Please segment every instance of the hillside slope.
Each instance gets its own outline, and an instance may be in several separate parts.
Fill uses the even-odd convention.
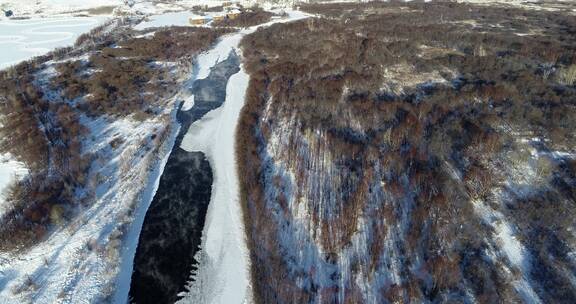
[[[184,84],[189,80],[193,56],[207,48],[228,30],[174,27],[159,29],[147,29],[145,33],[132,30],[135,20],[130,18],[113,20],[80,37],[73,47],[58,49],[44,56],[34,58],[0,72],[0,152],[9,153],[26,166],[29,173],[10,185],[1,203],[0,226],[0,303],[111,302],[117,292],[127,298],[132,261],[143,217],[156,189],[158,180],[177,131],[176,112],[181,100],[188,93]]]
[[[301,8],[319,17],[290,24],[270,26],[246,37],[241,43],[251,79],[236,140],[245,220],[251,253],[254,296],[257,303],[295,303],[478,302],[570,303],[576,296],[575,226],[576,182],[575,144],[576,92],[576,19],[563,13],[449,3],[376,3],[360,4],[307,5]]]

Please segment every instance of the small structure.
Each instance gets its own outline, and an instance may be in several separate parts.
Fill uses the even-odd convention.
[[[227,16],[225,15],[221,16],[215,16],[213,17],[213,21],[218,22],[220,22],[226,19]]]
[[[3,13],[4,11],[5,17],[9,17],[8,18],[13,16],[13,11],[11,10],[6,10],[2,9]]]
[[[238,10],[232,10],[230,11],[226,14],[226,18],[231,20],[236,19],[239,15],[240,17],[241,12]]]
[[[189,23],[192,25],[203,25],[207,23],[208,19],[204,17],[198,17],[194,18],[189,18]]]
[[[227,19],[231,19],[232,20],[237,18],[240,14],[238,13],[228,13],[226,16]]]

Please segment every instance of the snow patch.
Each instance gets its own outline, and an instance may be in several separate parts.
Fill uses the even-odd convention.
[[[529,281],[530,268],[531,268],[530,262],[531,258],[529,253],[515,235],[514,227],[510,224],[502,213],[489,207],[486,203],[476,199],[473,203],[474,209],[484,222],[494,228],[496,239],[496,250],[500,250],[508,260],[511,266],[515,267],[521,272],[522,276],[513,283],[520,295],[529,303],[541,303],[541,301],[531,285]]]
[[[16,180],[26,175],[28,172],[23,163],[17,161],[9,154],[0,154],[0,217],[6,210],[5,205],[6,193],[7,187]]]

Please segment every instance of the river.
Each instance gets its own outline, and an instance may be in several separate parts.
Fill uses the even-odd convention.
[[[207,208],[210,201],[213,179],[212,169],[203,152],[187,152],[180,147],[183,138],[192,123],[200,119],[208,112],[221,106],[226,98],[226,89],[229,78],[239,71],[239,56],[232,50],[226,59],[215,64],[206,78],[194,81],[190,90],[194,97],[194,106],[188,110],[181,109],[178,113],[177,118],[181,128],[160,180],[158,189],[146,214],[140,236],[134,262],[134,268],[129,295],[133,303],[173,303],[178,299],[178,295],[183,289],[197,263],[193,258],[200,246]]]

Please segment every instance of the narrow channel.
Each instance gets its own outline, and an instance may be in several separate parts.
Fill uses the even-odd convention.
[[[204,154],[200,152],[187,152],[180,147],[183,138],[192,123],[201,118],[208,112],[221,106],[226,99],[226,89],[229,78],[240,70],[240,58],[235,52],[231,51],[226,59],[215,64],[206,78],[194,81],[190,90],[194,97],[194,106],[186,111],[181,109],[176,116],[181,128],[161,177],[158,189],[146,214],[136,251],[129,295],[130,303],[144,304],[149,303],[174,303],[178,298],[178,293],[182,291],[189,278],[191,272],[197,264],[193,257],[199,249],[208,205],[210,201],[213,179],[212,169]]]

